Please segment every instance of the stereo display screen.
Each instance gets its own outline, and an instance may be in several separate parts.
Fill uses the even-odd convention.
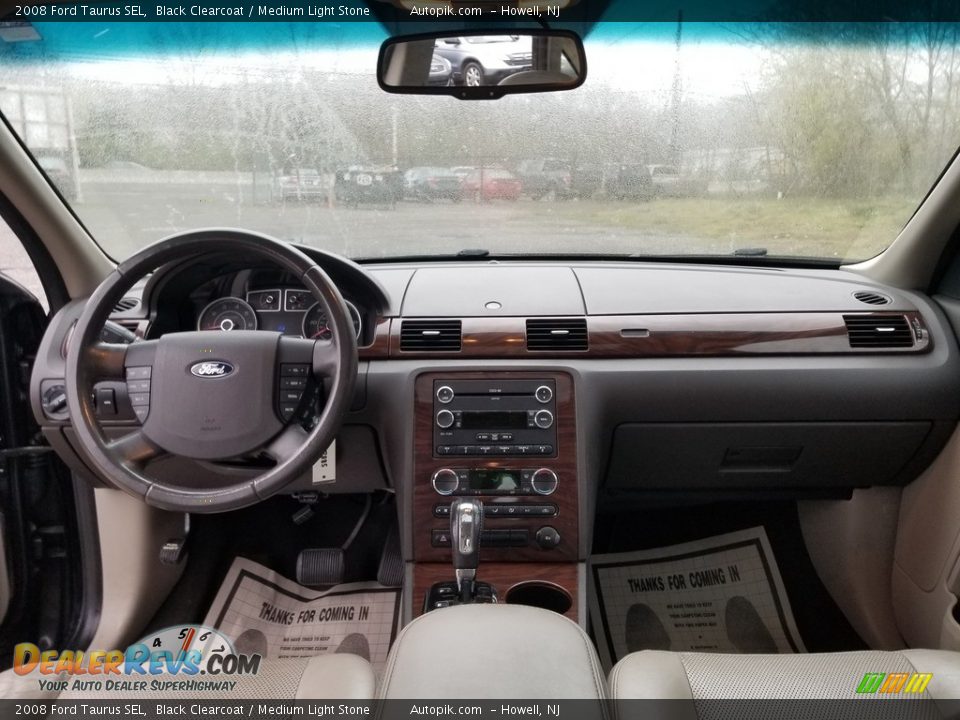
[[[527,415],[526,411],[510,412],[470,412],[464,411],[461,417],[461,425],[462,429],[481,430],[494,430],[523,429],[527,427]]]

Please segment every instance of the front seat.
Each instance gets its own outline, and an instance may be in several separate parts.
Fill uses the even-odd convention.
[[[610,691],[614,700],[837,700],[862,698],[893,697],[896,693],[864,693],[856,692],[866,674],[896,674],[933,673],[924,692],[912,696],[935,700],[960,699],[960,653],[936,650],[866,651],[810,654],[734,654],[649,651],[634,652],[616,664],[609,676]],[[717,704],[714,708],[733,710],[733,705]]]
[[[104,699],[116,700],[137,699],[162,699],[229,700],[252,699],[327,700],[336,699],[362,701],[374,699],[376,680],[372,665],[360,656],[349,654],[330,654],[306,658],[262,660],[258,673],[244,676],[216,675],[101,675],[59,676],[15,675],[12,670],[0,674],[0,698],[79,700]],[[73,689],[76,678],[82,681],[97,680],[124,683],[146,681],[146,689],[131,689],[124,687],[118,690],[94,689]],[[61,679],[68,682],[67,689],[61,693],[41,691],[38,678],[45,680]],[[191,682],[236,682],[235,686],[219,690],[191,688]],[[184,685],[159,685],[162,683],[184,683]]]

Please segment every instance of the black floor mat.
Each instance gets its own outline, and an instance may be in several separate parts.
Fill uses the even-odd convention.
[[[593,552],[597,554],[633,551],[672,545],[762,525],[773,550],[793,612],[797,628],[809,653],[867,649],[866,645],[849,624],[818,577],[804,545],[795,503],[789,502],[766,502],[761,506],[755,503],[719,503],[600,514],[595,525]]]
[[[326,498],[312,506],[313,516],[301,524],[295,524],[291,518],[301,505],[290,497],[279,496],[240,511],[208,516],[191,515],[190,553],[184,572],[173,591],[154,616],[144,633],[179,623],[201,622],[234,558],[238,556],[250,558],[289,578],[296,578],[296,560],[301,549],[313,547],[339,547],[347,539],[364,510],[365,495],[343,495]],[[375,580],[382,551],[392,527],[396,522],[396,509],[392,494],[378,493],[374,497],[369,517],[346,553],[346,570],[344,582]]]

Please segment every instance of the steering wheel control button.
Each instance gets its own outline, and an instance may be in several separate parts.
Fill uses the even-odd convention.
[[[553,414],[548,410],[538,410],[534,416],[534,424],[541,429],[548,429],[553,426],[554,419]]]
[[[538,402],[545,404],[549,402],[553,397],[553,389],[546,385],[540,385],[535,392],[535,397]]]
[[[535,541],[540,548],[546,550],[552,549],[558,546],[561,540],[560,535],[556,528],[549,526],[544,526],[539,529],[535,536]]]
[[[126,367],[126,380],[149,380],[151,377],[151,373],[152,369],[151,366],[136,366],[134,367]]]
[[[293,389],[302,390],[306,388],[307,382],[306,377],[282,377],[280,381],[280,390]]]
[[[437,400],[441,403],[446,404],[451,402],[455,396],[454,391],[448,386],[444,385],[439,387],[436,392]]]
[[[440,410],[436,416],[436,425],[442,429],[447,429],[453,426],[455,421],[455,416],[450,410]]]
[[[542,495],[550,495],[558,488],[558,478],[555,472],[548,468],[541,468],[533,473],[530,480],[531,486],[535,493]]]
[[[290,390],[282,390],[280,396],[281,403],[289,403],[298,404],[302,398],[302,391]]]
[[[100,416],[117,416],[116,395],[113,388],[97,388],[95,398],[97,413]]]
[[[142,424],[149,414],[152,370],[151,366],[133,366],[125,368],[127,396],[136,417]]]
[[[305,378],[308,376],[310,369],[310,365],[306,364],[288,364],[281,364],[281,377],[298,377]]]
[[[126,384],[128,393],[132,394],[141,393],[149,393],[151,385],[149,379],[145,380],[128,380]]]

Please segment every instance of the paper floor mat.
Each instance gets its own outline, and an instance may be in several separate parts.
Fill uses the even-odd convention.
[[[259,654],[270,659],[309,657],[330,653],[351,653],[367,658],[378,672],[382,670],[398,627],[401,588],[388,588],[374,582],[341,584],[322,593],[300,585],[248,559],[236,558],[226,576],[203,623],[218,629],[232,639],[237,653]]]
[[[629,653],[645,649],[686,651],[752,653],[780,653],[803,652],[803,647],[768,539],[762,526],[687,543],[636,552],[593,556],[590,563],[590,610],[601,658],[608,667]]]

